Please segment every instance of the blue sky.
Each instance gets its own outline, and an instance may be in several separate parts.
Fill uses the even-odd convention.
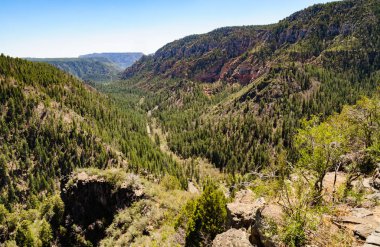
[[[0,0],[0,52],[8,55],[22,57],[71,57],[94,52],[116,52],[139,51],[149,54],[154,52],[159,48],[169,42],[191,34],[205,33],[219,27],[241,25],[265,24],[274,23],[296,11],[317,3],[328,2],[324,0],[133,0]]]

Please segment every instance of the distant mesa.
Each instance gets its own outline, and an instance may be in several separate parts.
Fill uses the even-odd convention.
[[[71,74],[76,77],[85,81],[96,82],[96,83],[107,82],[112,81],[119,78],[119,76],[124,70],[132,65],[144,55],[143,53],[135,52],[128,53],[97,53],[82,55],[76,58],[25,58],[31,61],[45,62],[50,64],[62,70]]]
[[[124,53],[95,53],[83,55],[80,55],[79,58],[105,58],[109,60],[113,63],[117,65],[122,69],[125,69],[129,67],[135,62],[141,58],[144,54],[140,52],[128,52]]]

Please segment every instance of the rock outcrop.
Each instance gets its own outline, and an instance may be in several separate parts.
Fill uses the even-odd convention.
[[[380,246],[380,227],[379,227],[377,228],[376,228],[374,232],[367,238],[365,243],[363,247],[373,247]]]
[[[229,218],[228,227],[239,229],[240,228],[244,228],[248,229],[254,222],[256,215],[258,209],[264,206],[265,202],[263,198],[256,199],[255,201],[253,195],[252,191],[248,190],[242,190],[236,194],[234,202],[227,204],[228,220]]]
[[[213,247],[253,247],[255,246],[250,243],[249,238],[247,232],[241,229],[234,229],[232,228],[225,232],[217,235],[213,241]]]
[[[250,239],[251,243],[260,246],[267,247],[271,247],[280,246],[278,236],[276,235],[271,235],[270,229],[272,222],[276,224],[282,224],[283,212],[281,207],[275,204],[270,204],[261,209],[257,211],[255,219],[255,223],[251,227],[251,234]]]
[[[377,209],[373,208],[370,210],[363,208],[355,208],[351,210],[350,214],[345,216],[339,217],[336,221],[348,228],[352,230],[353,234],[359,238],[359,239],[364,240],[368,239],[371,234],[380,226],[380,222],[379,218],[375,215],[373,210],[377,211]]]
[[[240,228],[244,228],[248,229],[254,221],[255,219],[256,212],[258,208],[256,205],[252,204],[233,203],[229,203],[227,206],[228,212],[229,226],[235,228],[239,229]]]
[[[263,198],[254,199],[254,193],[250,190],[243,190],[236,193],[234,201],[231,203],[227,204],[228,216],[228,227],[230,228],[228,231],[218,235],[213,242],[213,246],[232,246],[230,247],[239,246],[261,246],[266,247],[279,246],[278,236],[272,236],[270,233],[271,223],[274,222],[279,225],[282,220],[282,209],[280,206],[273,204],[267,204]],[[246,242],[246,236],[250,240]]]
[[[114,215],[118,210],[129,206],[136,201],[142,198],[144,194],[142,185],[139,182],[137,175],[127,174],[119,169],[105,171],[93,170],[88,172],[84,171],[79,172],[72,175],[69,181],[62,190],[61,196],[65,204],[66,222],[70,225],[74,224],[80,227],[80,232],[84,233],[84,236],[93,243],[97,243],[104,235],[104,230],[112,221]]]
[[[353,231],[355,235],[362,239],[366,239],[373,231],[373,227],[371,227],[371,225],[364,224],[360,224],[355,226],[354,227]]]

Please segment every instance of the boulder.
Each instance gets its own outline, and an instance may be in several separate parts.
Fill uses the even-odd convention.
[[[367,209],[363,208],[355,208],[351,210],[352,215],[355,217],[361,218],[365,218],[365,217],[373,215],[373,212]]]
[[[234,229],[232,228],[225,232],[217,235],[213,241],[213,247],[252,247],[255,245],[253,245],[249,242],[249,238],[247,232],[241,229]]]
[[[199,194],[199,190],[198,189],[194,184],[193,182],[189,181],[188,184],[188,192],[192,193],[193,194]]]
[[[354,227],[353,231],[355,235],[360,237],[361,239],[365,239],[374,231],[374,227],[371,225],[363,224],[359,224]]]
[[[376,179],[375,177],[372,181],[372,185],[375,189],[379,190],[380,188],[380,179],[378,176]]]
[[[371,244],[376,246],[380,246],[380,236],[372,235],[371,235],[367,238],[366,243],[367,244]]]
[[[380,200],[380,193],[378,192],[376,193],[374,193],[366,196],[366,199],[373,200]]]
[[[252,190],[241,190],[237,192],[234,199],[234,202],[241,203],[254,203],[255,201],[254,196],[254,192],[253,194]]]
[[[279,205],[273,204],[269,204],[262,208],[262,209],[257,211],[255,218],[255,222],[251,229],[251,234],[250,239],[251,243],[257,245],[257,246],[270,247],[280,246],[280,241],[278,235],[270,235],[272,234],[270,230],[273,223],[277,225],[282,224],[283,213],[282,209]]]
[[[366,200],[364,200],[361,204],[362,207],[365,208],[372,208],[376,206],[376,202],[374,200],[368,199]]]
[[[380,164],[377,164],[377,167],[372,178],[371,185],[372,186],[376,189],[379,190],[380,188]]]
[[[369,224],[373,226],[376,226],[377,224],[377,222],[371,219],[357,217],[351,216],[343,216],[338,218],[337,217],[337,221],[342,223],[355,224]]]
[[[254,222],[256,214],[258,210],[259,209],[264,206],[265,202],[263,198],[260,198],[255,201],[250,203],[239,202],[239,201],[227,204],[227,208],[229,223],[228,225],[233,228],[239,229],[240,228],[244,228],[248,229]],[[239,196],[239,200],[243,201],[247,201],[243,198]]]
[[[253,204],[235,203],[229,203],[227,205],[229,224],[230,227],[239,229],[240,228],[244,228],[248,229],[253,223],[255,219],[256,212],[258,208],[257,206]]]
[[[369,178],[364,178],[362,182],[364,188],[369,189],[371,189],[371,179]]]

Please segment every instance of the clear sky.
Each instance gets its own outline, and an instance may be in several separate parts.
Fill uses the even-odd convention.
[[[0,0],[0,52],[8,55],[22,57],[73,57],[83,54],[97,52],[118,52],[139,51],[147,54],[155,52],[159,48],[169,42],[191,34],[205,33],[219,27],[228,26],[262,24],[273,23],[297,11],[316,3],[328,2],[324,0],[132,0]]]

